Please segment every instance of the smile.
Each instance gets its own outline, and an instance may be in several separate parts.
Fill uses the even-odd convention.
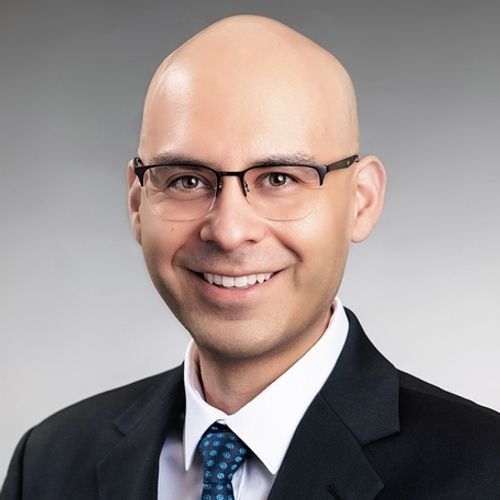
[[[270,279],[275,273],[268,272],[270,273],[261,273],[239,276],[228,276],[209,273],[203,273],[202,275],[204,280],[210,284],[214,284],[224,288],[243,288],[254,285],[257,283],[261,284]]]

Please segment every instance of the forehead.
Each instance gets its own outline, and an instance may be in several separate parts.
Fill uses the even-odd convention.
[[[287,152],[300,151],[312,154],[334,156],[338,150],[340,155],[348,146],[352,135],[347,118],[349,105],[345,90],[339,78],[335,78],[332,69],[322,71],[323,79],[314,73],[311,61],[297,61],[296,55],[284,52],[278,64],[275,58],[263,58],[257,62],[254,56],[248,54],[237,58],[230,50],[228,54],[205,61],[201,60],[198,53],[171,62],[155,76],[146,98],[141,136],[140,155],[146,156],[167,150],[191,154],[195,152],[210,157],[211,162]]]

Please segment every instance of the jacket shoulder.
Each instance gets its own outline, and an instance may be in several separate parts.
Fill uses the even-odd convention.
[[[123,412],[135,401],[151,391],[164,385],[169,379],[177,374],[181,367],[177,367],[170,370],[91,396],[62,409],[46,418],[34,428],[37,433],[44,433],[56,428],[59,432],[63,429],[82,427],[91,424],[104,424],[112,421]]]
[[[65,492],[76,485],[86,485],[78,498],[89,498],[96,481],[94,470],[96,464],[123,436],[123,430],[117,422],[127,425],[127,415],[137,407],[148,413],[161,398],[180,393],[182,389],[182,366],[171,370],[92,396],[56,412],[32,428],[23,436],[13,456],[4,486],[0,494],[0,499],[21,498],[75,498]]]
[[[400,382],[400,419],[402,433],[406,430],[416,439],[422,439],[427,445],[427,450],[433,449],[436,456],[444,454],[453,454],[457,462],[461,461],[456,457],[461,457],[464,464],[474,462],[486,468],[488,464],[494,464],[497,474],[500,469],[500,414],[492,409],[480,405],[463,397],[453,394],[404,372],[399,372]]]
[[[500,425],[500,414],[494,410],[478,404],[473,401],[453,393],[447,391],[439,387],[398,369],[400,383],[400,387],[402,394],[412,395],[424,401],[433,402],[437,405],[450,408],[450,410],[466,414],[475,415],[479,418],[484,418],[492,422]]]
[[[457,395],[453,394],[404,372],[398,371],[399,385],[398,398],[399,430],[392,435],[371,443],[364,450],[385,484],[381,498],[422,498],[463,499],[467,498],[496,499],[500,497],[500,414]]]
[[[25,463],[26,469],[42,460],[46,462],[61,463],[61,457],[78,457],[79,465],[91,464],[95,457],[101,456],[122,438],[122,431],[116,424],[118,417],[122,418],[130,408],[137,404],[147,413],[165,391],[170,389],[172,381],[182,380],[182,368],[178,367],[173,369],[87,398],[63,409],[50,416],[31,429],[25,444]]]

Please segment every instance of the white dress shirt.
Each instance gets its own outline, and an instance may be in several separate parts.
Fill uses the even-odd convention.
[[[201,495],[203,470],[202,462],[196,450],[199,440],[208,427],[216,421],[224,423],[243,440],[253,453],[235,473],[232,481],[235,500],[263,500],[267,498],[296,428],[310,404],[326,380],[335,365],[346,339],[348,330],[348,320],[340,300],[336,298],[333,305],[333,312],[328,327],[320,338],[297,362],[252,400],[231,416],[205,402],[199,379],[193,340],[188,346],[185,357],[184,376],[186,399],[186,409],[184,427],[170,433],[165,442],[160,456],[158,490],[158,500],[199,500]]]

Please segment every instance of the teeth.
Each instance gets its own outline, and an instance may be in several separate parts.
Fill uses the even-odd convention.
[[[242,276],[240,277],[235,277],[234,280],[234,286],[237,287],[243,287],[248,285],[248,280],[246,276]]]
[[[223,276],[222,277],[222,286],[225,287],[231,287],[235,286],[235,281],[233,277]]]
[[[206,281],[211,284],[215,284],[227,288],[235,287],[242,288],[253,285],[257,283],[262,283],[270,279],[274,273],[260,273],[248,275],[240,276],[227,276],[219,275],[211,273],[203,273],[203,276]]]

